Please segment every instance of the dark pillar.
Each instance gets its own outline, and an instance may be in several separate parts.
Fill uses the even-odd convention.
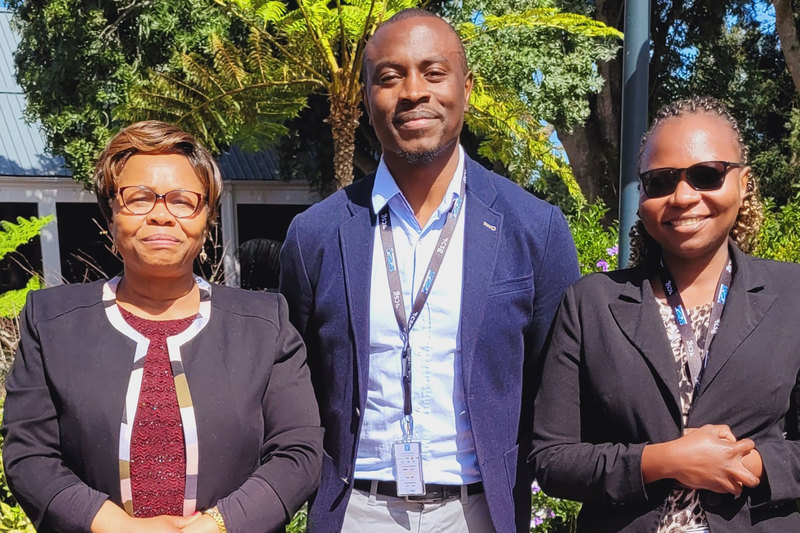
[[[627,266],[630,249],[629,231],[637,219],[636,213],[638,206],[638,181],[636,164],[638,150],[641,139],[647,127],[648,115],[648,86],[650,15],[650,0],[626,0],[625,5],[624,43],[623,54],[623,87],[621,127],[621,149],[619,225],[619,263],[621,268]]]

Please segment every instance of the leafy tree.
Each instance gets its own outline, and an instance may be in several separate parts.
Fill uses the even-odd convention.
[[[724,101],[740,121],[745,139],[751,149],[754,172],[761,180],[763,193],[781,205],[793,197],[800,180],[796,147],[793,143],[798,125],[792,111],[798,108],[798,93],[792,82],[775,27],[782,19],[778,17],[774,26],[770,3],[764,0],[733,0],[729,2],[706,0],[683,2],[672,0],[654,0],[651,4],[650,112],[675,99],[697,94],[712,95]],[[576,180],[589,198],[600,197],[610,206],[616,206],[619,177],[619,142],[622,85],[621,53],[613,61],[598,64],[598,71],[605,80],[600,92],[589,96],[589,118],[571,130],[558,127],[558,132],[566,150]],[[623,0],[557,0],[562,8],[584,13],[619,29],[623,26],[624,4]],[[798,5],[792,11],[796,21]]]
[[[181,124],[218,151],[235,142],[254,149],[278,140],[284,168],[305,175],[326,172],[319,156],[333,157],[338,187],[351,181],[353,159],[363,173],[374,168],[378,145],[360,115],[360,63],[365,41],[378,23],[399,9],[417,4],[417,0],[353,0],[330,5],[319,0],[302,0],[294,4],[263,0],[222,1],[192,0],[137,1],[130,4],[117,0],[11,0],[23,39],[17,58],[20,82],[30,100],[29,115],[42,121],[53,153],[64,155],[76,178],[86,183],[96,155],[113,130],[131,119],[161,117]],[[553,0],[494,2],[432,2],[460,27],[479,78],[473,98],[473,112],[467,120],[473,147],[511,177],[541,190],[550,182],[563,198],[581,196],[567,166],[548,138],[554,125],[573,124],[586,113],[585,96],[599,89],[600,79],[593,69],[618,48],[618,33],[589,19],[557,11]],[[331,147],[316,140],[329,134],[315,126],[321,118],[329,122]],[[313,131],[307,132],[309,117],[315,124]]]
[[[207,52],[211,33],[227,35],[235,33],[229,18],[217,10],[209,8],[207,0],[8,0],[7,5],[13,11],[15,24],[21,35],[21,42],[16,54],[17,78],[27,98],[27,117],[41,121],[51,152],[64,157],[75,178],[87,184],[96,157],[114,129],[121,125],[114,116],[113,109],[125,101],[129,87],[148,69],[169,65],[175,52]]]
[[[289,10],[285,2],[270,0],[214,0],[249,27],[249,37],[245,43],[238,45],[216,34],[211,37],[213,60],[209,65],[199,54],[182,54],[183,74],[181,78],[155,71],[148,82],[142,85],[123,115],[130,118],[157,115],[186,126],[210,146],[215,147],[234,138],[272,140],[276,133],[286,133],[285,121],[303,108],[309,94],[322,93],[328,97],[329,113],[326,119],[332,131],[334,166],[337,185],[341,187],[352,181],[355,134],[361,114],[360,73],[364,47],[368,38],[381,22],[396,12],[418,4],[417,0],[349,1],[333,4],[323,0],[298,0],[296,9]]]
[[[792,77],[796,90],[800,93],[800,41],[798,38],[794,10],[793,12],[792,0],[773,0],[776,21],[775,26],[780,39],[781,48],[785,58],[787,69]]]
[[[326,121],[331,126],[336,184],[340,187],[352,182],[356,133],[361,115],[361,62],[366,41],[378,24],[399,10],[416,5],[416,1],[349,1],[332,6],[321,0],[300,0],[295,10],[286,10],[284,2],[239,0],[227,5],[232,14],[250,25],[250,38],[242,48],[214,39],[215,59],[206,69],[195,67],[203,61],[198,55],[184,56],[185,74],[181,79],[157,72],[141,87],[124,115],[136,119],[155,113],[178,123],[206,125],[200,135],[212,146],[241,132],[251,133],[259,127],[280,125],[263,119],[252,125],[246,122],[268,103],[286,108],[309,94],[323,94],[328,98],[329,112]],[[505,5],[501,2],[462,2],[445,10],[464,39],[475,68],[476,83],[466,124],[481,141],[478,153],[505,167],[512,178],[524,184],[545,171],[559,176],[573,196],[581,196],[563,159],[554,151],[545,122],[549,116],[574,116],[569,104],[581,102],[580,96],[593,90],[601,80],[592,73],[593,62],[611,56],[620,33],[583,16],[558,11],[551,2],[541,0]],[[286,103],[275,104],[274,94],[257,94],[265,84],[287,86]],[[244,120],[236,124],[228,118],[233,107]],[[520,50],[528,53],[520,61]],[[546,46],[561,39],[561,44]]]
[[[573,201],[583,202],[582,187],[575,180],[563,153],[554,146],[550,138],[554,128],[571,128],[583,122],[589,113],[587,98],[601,89],[604,80],[598,75],[597,66],[614,57],[622,35],[619,31],[579,14],[564,12],[556,8],[555,2],[547,0],[469,0],[444,7],[444,12],[457,26],[463,37],[469,59],[478,79],[467,118],[467,126],[482,138],[479,153],[494,162],[501,163],[506,175],[568,209]]]

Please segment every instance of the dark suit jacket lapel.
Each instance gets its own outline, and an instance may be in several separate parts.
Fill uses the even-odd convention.
[[[672,399],[676,422],[680,424],[679,378],[671,348],[645,268],[640,267],[632,271],[632,278],[622,287],[617,300],[609,304],[610,311],[621,331],[637,349],[668,392],[666,396]]]
[[[707,366],[702,378],[700,395],[706,390],[736,350],[755,328],[773,303],[776,297],[764,290],[768,282],[761,277],[758,269],[754,268],[755,260],[740,251],[735,245],[731,244],[731,253],[735,263],[735,270],[718,331],[711,343]]]
[[[498,241],[503,230],[502,224],[503,216],[491,208],[496,197],[496,192],[487,176],[488,172],[470,158],[464,157],[467,171],[464,238],[464,250],[461,316],[461,351],[463,380],[465,392],[469,393],[469,384],[475,347],[482,322],[486,298],[493,275]]]
[[[369,367],[369,315],[371,271],[374,237],[374,225],[375,217],[372,212],[371,203],[371,194],[374,182],[374,174],[354,184],[347,192],[349,199],[348,207],[351,216],[342,223],[339,230],[339,235],[343,264],[344,283],[347,296],[347,306],[351,327],[354,334],[359,390],[359,398],[366,398]]]

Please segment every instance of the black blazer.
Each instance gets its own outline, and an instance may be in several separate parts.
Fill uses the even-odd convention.
[[[290,324],[285,300],[279,295],[212,286],[210,320],[196,336],[179,348],[196,414],[199,455],[197,510],[207,509],[236,490],[252,475],[267,481],[281,501],[255,502],[260,508],[275,507],[276,523],[263,524],[262,532],[279,528],[286,509],[291,515],[317,487],[321,462],[322,431],[300,336]],[[120,426],[136,343],[113,327],[106,316],[101,296],[103,281],[84,285],[67,285],[30,293],[22,319],[20,348],[6,384],[3,457],[9,482],[21,505],[39,531],[52,531],[44,515],[52,498],[66,488],[80,483],[106,494],[111,501],[121,505],[119,453]]]
[[[646,443],[670,441],[682,435],[677,369],[645,267],[632,269],[587,276],[568,290],[557,316],[546,353],[541,384],[535,403],[534,449],[530,457],[538,481],[549,495],[585,502],[579,518],[579,531],[604,532],[655,532],[672,482],[668,480],[644,485],[641,472],[641,454]],[[740,497],[703,491],[700,497],[712,532],[779,532],[800,531],[800,517],[795,500],[800,498],[800,450],[797,409],[800,392],[800,327],[796,326],[800,305],[800,265],[758,259],[747,256],[731,245],[736,268],[718,332],[711,345],[707,367],[687,425],[728,424],[737,438],[752,438],[763,460],[766,477],[756,489],[746,489]]]

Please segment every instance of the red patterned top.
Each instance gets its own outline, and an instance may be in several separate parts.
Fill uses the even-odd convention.
[[[182,332],[190,326],[196,317],[162,321],[149,320],[136,316],[120,307],[121,314],[128,324],[150,341],[144,363],[142,383],[132,431],[130,457],[130,473],[134,516],[143,518],[164,515],[182,516],[185,487],[186,457],[184,435],[174,381],[166,343],[166,338]]]

